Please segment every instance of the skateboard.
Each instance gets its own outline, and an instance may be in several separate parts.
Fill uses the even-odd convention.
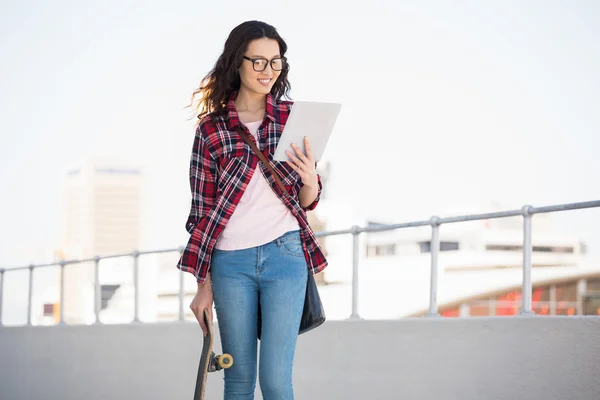
[[[209,314],[207,308],[204,311],[204,320],[208,330],[207,335],[204,337],[202,351],[197,375],[196,386],[194,396],[194,400],[203,400],[204,396],[207,377],[207,373],[217,371],[231,367],[233,364],[233,359],[231,355],[227,354],[216,356],[212,350],[213,346],[213,340],[212,321],[209,320]]]

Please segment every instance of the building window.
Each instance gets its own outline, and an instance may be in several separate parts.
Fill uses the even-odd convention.
[[[490,245],[486,245],[486,250],[491,251],[520,251],[522,250],[522,246],[516,245],[506,245],[492,244],[488,244]]]
[[[569,284],[564,284],[556,285],[556,301],[561,302],[577,302],[577,283],[571,283]]]
[[[55,312],[56,305],[55,304],[51,304],[45,303],[47,304],[43,304],[43,315],[46,317],[53,317]]]
[[[489,301],[483,301],[481,302],[472,302],[474,303],[469,306],[469,316],[489,316],[490,314],[490,310]]]
[[[574,253],[574,248],[566,246],[532,246],[532,252],[553,253],[563,253],[570,254]],[[522,251],[522,245],[513,245],[491,244],[486,245],[486,250],[491,251]]]
[[[103,310],[107,308],[108,307],[108,303],[110,300],[114,295],[116,291],[120,286],[119,284],[116,284],[112,285],[101,285],[101,310]]]
[[[458,308],[451,308],[453,309],[448,309],[443,311],[440,313],[442,317],[451,318],[459,317],[459,315],[460,313]]]
[[[532,250],[535,252],[541,252],[560,253],[574,253],[574,248],[572,247],[560,246],[533,246]]]
[[[384,245],[376,245],[368,246],[367,249],[367,253],[368,257],[373,257],[386,256],[395,255],[396,253],[396,244],[386,244]]]
[[[592,279],[587,281],[587,291],[590,292],[596,292],[600,293],[600,279]]]
[[[583,315],[596,315],[600,316],[600,293],[596,294],[587,294],[582,297]]]
[[[457,242],[441,241],[440,244],[440,251],[454,251],[459,250],[459,243]],[[431,251],[431,241],[427,241],[425,242],[419,242],[419,245],[421,253],[430,253]]]

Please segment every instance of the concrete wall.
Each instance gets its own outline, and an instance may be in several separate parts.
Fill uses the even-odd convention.
[[[413,399],[426,400],[511,399],[530,400],[569,399],[600,400],[600,317],[547,317],[517,318],[417,319],[394,321],[330,321],[322,327],[299,338],[294,381],[297,399]],[[0,328],[0,400],[132,399],[192,399],[201,341],[200,328],[189,322],[146,325],[23,327]],[[223,372],[210,374],[206,399],[222,399]]]

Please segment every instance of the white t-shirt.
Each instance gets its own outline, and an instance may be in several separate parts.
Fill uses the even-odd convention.
[[[223,250],[233,250],[244,249],[259,246],[274,240],[289,231],[300,229],[298,221],[270,187],[258,164],[251,179],[224,230],[217,241],[215,248]],[[252,135],[258,140],[257,131],[262,121],[257,121],[245,124]]]

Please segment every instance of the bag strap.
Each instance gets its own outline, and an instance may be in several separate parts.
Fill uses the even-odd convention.
[[[239,125],[235,127],[237,132],[251,148],[253,151],[259,158],[268,169],[274,178],[279,187],[285,195],[289,194],[286,189],[278,175],[273,168],[262,152],[258,149],[256,145],[241,128]]]

